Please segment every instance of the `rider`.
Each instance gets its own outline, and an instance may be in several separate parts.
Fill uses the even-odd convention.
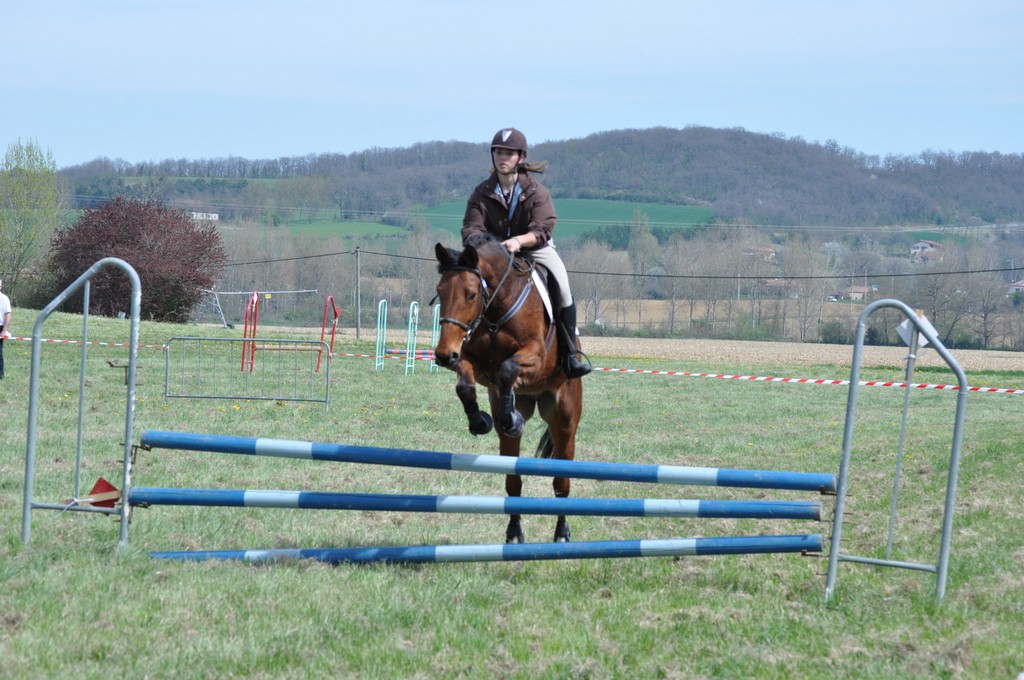
[[[559,334],[559,341],[566,359],[566,372],[570,378],[579,378],[591,372],[592,366],[581,362],[575,344],[577,311],[569,286],[568,274],[552,240],[557,218],[549,190],[530,176],[529,172],[541,173],[546,169],[547,162],[526,163],[527,142],[523,133],[514,128],[503,128],[495,134],[491,143],[491,157],[494,170],[489,178],[476,187],[468,200],[461,233],[464,244],[472,235],[489,232],[498,237],[512,254],[522,252],[547,269],[556,282],[556,322],[560,322],[564,332]]]

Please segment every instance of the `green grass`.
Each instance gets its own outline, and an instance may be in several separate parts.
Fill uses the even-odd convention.
[[[178,564],[150,560],[148,550],[480,543],[501,542],[505,519],[491,516],[164,507],[135,510],[128,550],[116,550],[117,524],[109,518],[74,513],[34,512],[32,543],[21,545],[20,524],[30,345],[6,342],[7,378],[0,383],[0,654],[4,678],[185,677],[700,677],[1012,678],[1024,668],[1024,547],[1020,490],[1024,460],[1019,454],[1020,395],[970,395],[949,584],[945,602],[936,607],[932,574],[841,564],[835,599],[823,602],[825,560],[788,555],[412,566],[331,567],[307,563],[256,567],[231,563]],[[847,392],[839,387],[597,372],[585,379],[586,404],[576,457],[587,460],[836,472]],[[375,373],[370,358],[337,358],[332,367],[332,406],[213,400],[164,400],[162,343],[169,337],[195,334],[195,327],[142,323],[135,441],[145,428],[495,454],[496,438],[469,436],[450,372],[404,376],[400,360]],[[133,470],[136,485],[442,494],[503,495],[501,476],[166,451],[141,452]],[[895,558],[935,562],[955,394],[916,390],[912,397]],[[865,387],[861,392],[844,551],[865,556],[883,553],[902,391]],[[44,343],[36,497],[52,502],[69,496],[78,406],[78,347]],[[101,475],[118,484],[125,396],[122,370],[110,370],[105,360],[126,356],[124,348],[93,346],[87,355],[85,486]],[[828,535],[831,524],[761,521],[598,518],[572,518],[574,540],[813,532]],[[848,378],[848,368],[733,365],[594,357],[597,366],[818,378]],[[671,498],[806,498],[806,494],[575,481],[572,495]],[[90,340],[120,342],[128,336],[125,321],[93,318]],[[58,313],[45,325],[46,338],[79,338],[81,318]],[[972,385],[1023,388],[1020,374],[970,374]],[[554,518],[530,516],[523,521],[528,540],[549,541]],[[528,477],[525,494],[549,496],[550,481]],[[372,354],[372,341],[347,342],[336,351]],[[896,369],[864,369],[863,379],[899,379]],[[531,420],[523,442],[532,448],[541,430]],[[33,312],[15,310],[27,333]],[[949,383],[952,377],[936,370],[926,380]],[[231,331],[203,328],[204,336]]]
[[[642,210],[652,227],[685,229],[712,220],[714,216],[712,209],[702,207],[583,199],[564,199],[556,201],[559,218],[558,234],[564,238],[580,236],[592,231],[613,225],[624,225],[633,222],[635,210]],[[316,238],[371,238],[405,236],[409,233],[408,229],[373,221],[315,219],[284,221],[280,226],[294,235]],[[426,209],[421,215],[433,227],[458,234],[461,228],[466,201],[456,201]]]
[[[616,201],[580,199],[555,199],[558,218],[557,235],[563,238],[577,237],[600,228],[618,224],[626,225],[634,221],[634,212],[639,209],[647,216],[651,227],[684,228],[713,220],[714,214],[711,209],[702,207]],[[432,226],[459,234],[466,205],[464,200],[435,206],[424,211],[424,217]]]

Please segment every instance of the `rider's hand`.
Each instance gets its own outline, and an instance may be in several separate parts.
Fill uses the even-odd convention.
[[[507,248],[510,253],[519,253],[522,249],[522,243],[520,239],[516,237],[513,237],[503,242],[503,245]]]

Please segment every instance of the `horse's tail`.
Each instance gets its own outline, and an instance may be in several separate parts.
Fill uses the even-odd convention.
[[[541,458],[551,458],[554,451],[554,447],[549,428],[546,428],[539,441],[536,449],[535,456]]]

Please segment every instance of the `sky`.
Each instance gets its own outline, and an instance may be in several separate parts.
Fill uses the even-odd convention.
[[[59,169],[103,157],[131,162],[238,157],[260,159],[405,147],[432,141],[487,142],[500,127],[518,126],[532,143],[574,139],[609,130],[699,126],[735,128],[822,143],[830,141],[868,155],[914,155],[927,151],[1024,153],[1024,4],[1013,0],[865,0],[839,3],[820,0],[660,0],[624,2],[561,0],[494,2],[439,0],[353,2],[301,0],[13,0],[0,3],[0,146],[32,141],[51,154]]]

